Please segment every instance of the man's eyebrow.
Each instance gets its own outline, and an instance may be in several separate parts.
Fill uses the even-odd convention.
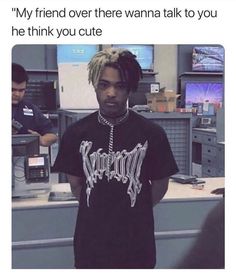
[[[104,79],[100,79],[99,82],[111,82],[109,81]]]
[[[114,83],[108,80],[104,79],[100,79],[99,82],[103,82],[112,83]],[[115,83],[125,83],[125,81],[119,80],[121,81],[113,82]]]

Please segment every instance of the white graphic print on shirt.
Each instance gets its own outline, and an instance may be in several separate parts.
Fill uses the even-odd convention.
[[[139,143],[129,152],[125,149],[121,151],[112,152],[110,156],[106,153],[101,151],[104,149],[100,148],[94,152],[90,152],[93,143],[90,141],[82,141],[80,145],[80,153],[82,154],[83,162],[83,168],[86,178],[87,190],[86,188],[87,200],[87,206],[89,206],[89,200],[90,194],[93,188],[98,179],[102,179],[105,174],[109,182],[114,177],[118,182],[127,183],[129,179],[129,184],[127,189],[127,193],[130,197],[131,203],[131,207],[134,207],[136,200],[137,195],[141,192],[142,184],[139,179],[141,168],[148,146],[147,140],[143,145]],[[110,162],[110,168],[107,166]],[[109,156],[111,160],[109,162]]]

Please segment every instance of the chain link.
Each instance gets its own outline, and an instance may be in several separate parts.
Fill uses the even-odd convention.
[[[110,169],[112,161],[112,156],[114,140],[114,127],[119,124],[123,122],[127,119],[129,114],[129,110],[127,109],[126,113],[121,117],[117,120],[115,124],[113,124],[106,119],[101,115],[100,111],[98,111],[98,119],[99,123],[103,124],[104,125],[108,125],[110,128],[109,138],[108,151],[108,181],[110,178]]]

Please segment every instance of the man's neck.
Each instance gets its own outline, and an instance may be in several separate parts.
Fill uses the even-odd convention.
[[[126,120],[126,119],[128,115],[128,111],[127,109],[120,115],[115,117],[111,116],[105,115],[100,111],[101,116],[104,118],[113,125],[119,124],[119,123],[123,121],[121,120]]]

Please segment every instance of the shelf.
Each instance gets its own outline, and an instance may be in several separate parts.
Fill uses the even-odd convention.
[[[158,72],[144,71],[142,71],[143,75],[157,75],[158,73]]]
[[[223,72],[205,72],[207,71],[201,72],[197,72],[198,71],[194,72],[185,72],[179,75],[179,77],[181,77],[187,75],[194,75],[198,76],[201,75],[212,76],[210,75],[215,76],[223,76]]]
[[[54,69],[49,70],[45,69],[27,69],[25,70],[29,73],[58,73],[58,70]],[[158,73],[159,72],[155,72],[143,71],[143,75],[149,75],[147,76],[152,75],[157,75]]]
[[[48,70],[44,69],[46,70],[42,69],[27,69],[26,71],[29,73],[58,73],[58,70]]]

